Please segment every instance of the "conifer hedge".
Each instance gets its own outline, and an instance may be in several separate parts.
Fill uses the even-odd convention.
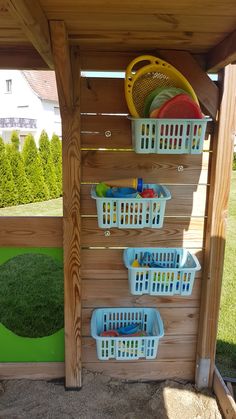
[[[25,172],[24,163],[21,155],[19,151],[19,139],[17,133],[14,133],[14,137],[12,134],[11,140],[12,144],[7,147],[7,152],[10,163],[14,181],[18,192],[18,204],[25,204],[29,203],[33,201],[32,187],[30,182],[27,177]],[[17,140],[18,137],[18,142]]]
[[[33,136],[30,133],[25,139],[23,149],[20,153],[20,141],[17,132],[13,131],[10,144],[4,144],[3,138],[0,138],[0,207],[4,207],[25,204],[33,202],[45,201],[49,199],[53,199],[59,197],[62,193],[62,155],[61,142],[58,136],[54,135],[50,142],[46,131],[42,131],[39,141],[39,150],[38,150]]]
[[[2,138],[0,138],[0,207],[5,207],[18,204],[18,194],[14,181],[13,177],[10,163],[6,153],[5,146]]]
[[[60,138],[55,134],[53,134],[50,145],[52,158],[53,164],[54,164],[57,181],[57,185],[59,193],[59,196],[62,196],[62,144]]]
[[[57,183],[57,179],[55,169],[52,158],[50,143],[47,133],[43,130],[40,136],[39,143],[39,154],[43,171],[44,177],[45,182],[48,188],[50,198],[56,198],[60,196]]]

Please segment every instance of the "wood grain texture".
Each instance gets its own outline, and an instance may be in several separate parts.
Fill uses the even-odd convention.
[[[118,78],[105,78],[83,77],[81,80],[81,113],[89,113],[124,114],[128,114],[129,112],[125,99],[124,88],[124,79]],[[216,117],[218,102],[218,88],[203,71],[195,59],[188,52],[161,50],[161,58],[169,62],[179,70],[188,80],[193,87],[199,99],[200,103],[207,112],[207,114],[214,118]],[[187,62],[186,66],[183,64]]]
[[[196,336],[172,336],[166,337],[160,339],[159,344],[157,358],[158,362],[173,361],[195,361],[196,345]],[[97,363],[98,361],[96,350],[96,341],[91,338],[82,338],[83,345],[82,350],[82,357],[83,363],[89,362],[93,363]],[[110,362],[117,362],[111,359]],[[143,360],[138,361],[142,362]]]
[[[110,307],[158,307],[156,308],[165,307],[169,307],[173,309],[173,307],[191,307],[199,308],[201,285],[201,278],[196,278],[191,296],[186,297],[176,296],[167,296],[164,298],[161,296],[148,296],[150,295],[134,296],[129,293],[128,281],[114,279],[114,280],[83,280],[83,308]]]
[[[81,387],[81,295],[80,256],[80,233],[81,229],[80,224],[80,150],[80,64],[78,51],[74,49],[70,53],[68,45],[65,27],[63,23],[54,21],[50,24],[54,59],[59,99],[62,121],[62,144],[63,166],[63,239],[64,261],[64,311],[65,333],[65,351],[66,387],[71,388]]]
[[[81,119],[81,139],[82,147],[96,149],[102,148],[109,149],[132,149],[131,122],[126,115],[122,116],[116,115],[90,115],[82,114]],[[209,150],[210,144],[208,137],[213,131],[213,124],[208,121],[203,149],[205,150]]]
[[[195,345],[196,343],[196,337],[198,329],[199,308],[193,307],[185,307],[180,306],[175,308],[176,307],[165,307],[163,304],[161,307],[157,307],[160,313],[163,320],[165,333],[165,337],[178,337],[182,339],[195,336]],[[88,308],[82,310],[82,314],[83,324],[82,333],[84,337],[90,337],[90,322],[92,313],[92,309],[86,309]],[[178,355],[181,357],[181,354]]]
[[[221,16],[212,16],[209,22],[209,16],[205,15],[196,15],[193,8],[192,15],[188,15],[180,14],[176,15],[159,13],[159,6],[155,13],[141,13],[134,10],[131,17],[129,13],[116,11],[112,10],[112,7],[107,7],[105,13],[101,11],[96,12],[91,8],[89,13],[82,12],[73,14],[69,10],[61,11],[55,10],[54,13],[48,13],[48,19],[55,18],[59,20],[64,20],[69,34],[74,36],[82,31],[86,31],[90,30],[92,32],[97,30],[106,32],[120,31],[134,32],[138,30],[144,32],[149,31],[178,33],[179,32],[223,33],[235,27],[235,15]]]
[[[167,202],[165,216],[181,216],[188,217],[193,216],[200,217],[204,217],[205,213],[205,205],[206,201],[207,185],[168,185],[168,190],[170,191],[172,199]],[[97,215],[96,204],[95,200],[90,198],[91,185],[81,185],[81,215]]]
[[[142,380],[146,381],[155,380],[174,379],[174,378],[192,381],[194,377],[194,361],[169,361],[153,361],[121,362],[85,362],[83,366],[89,370],[101,372],[109,376],[123,379],[125,378],[129,380]],[[0,363],[0,380],[19,379],[29,379],[33,380],[62,378],[64,375],[64,362],[59,363]]]
[[[230,393],[221,376],[217,368],[215,367],[214,371],[213,382],[213,389],[220,407],[225,419],[232,419],[236,417],[236,404],[234,399]]]
[[[149,154],[145,155],[127,151],[121,152],[101,151],[82,151],[82,182],[97,183],[109,179],[117,179],[138,177],[142,177],[145,183],[176,184],[190,184],[194,185],[201,184],[206,184],[208,179],[207,173],[208,167],[209,153],[204,153],[201,155],[161,155]]]
[[[136,57],[140,54],[140,50],[138,53],[135,49],[131,52],[122,51],[116,51],[116,53],[109,51],[99,51],[101,52],[93,51],[83,51],[81,58],[81,67],[83,71],[102,71],[100,70],[109,71],[125,71],[129,63]],[[193,56],[197,61],[204,70],[206,66],[205,59],[205,54],[193,54]],[[149,49],[144,49],[143,54],[159,56],[161,51],[156,50],[149,51]]]
[[[45,70],[49,68],[38,52],[32,47],[26,47],[0,46],[0,69],[14,69],[21,70],[32,69]]]
[[[64,362],[53,362],[43,363],[39,362],[31,363],[29,362],[25,363],[21,363],[0,363],[0,380],[20,379],[41,380],[50,380],[64,377],[65,374],[64,369]]]
[[[39,1],[35,0],[33,3],[31,0],[7,0],[6,4],[10,12],[18,21],[20,26],[30,41],[51,69],[53,68],[53,60],[52,56],[50,36],[49,32],[48,23],[43,10],[40,5]]]
[[[140,31],[138,27],[136,31],[115,30],[115,28],[111,31],[106,31],[93,29],[89,30],[80,30],[79,27],[76,33],[69,34],[69,39],[72,44],[80,46],[81,51],[86,50],[100,51],[103,50],[133,51],[135,49],[141,51],[148,49],[156,50],[157,49],[169,49],[193,51],[197,53],[205,52],[210,48],[219,43],[223,38],[227,36],[228,32],[201,32],[201,30],[196,32],[186,31],[180,31],[176,32],[168,31]]]
[[[81,80],[81,113],[97,113],[120,114],[129,113],[125,98],[124,89],[124,79],[108,78],[93,78],[83,77]]]
[[[82,218],[81,244],[84,247],[89,247],[93,246],[97,247],[101,246],[106,247],[138,247],[142,246],[151,247],[187,247],[191,248],[202,247],[203,239],[204,219],[200,218],[165,218],[163,227],[160,229],[152,229],[148,228],[142,229],[122,229],[114,228],[110,229],[110,235],[108,236],[104,234],[106,230],[98,228],[97,219],[89,218]]]
[[[81,274],[83,279],[92,280],[98,279],[107,280],[112,280],[116,279],[123,280],[127,281],[128,276],[128,272],[124,264],[123,259],[123,249],[98,249],[82,249],[81,254]],[[201,266],[203,262],[203,249],[189,249],[190,252],[197,257]],[[196,272],[196,277],[201,277],[201,271]]]
[[[183,379],[189,381],[194,381],[194,361],[160,361],[156,360],[152,361],[143,361],[139,360],[136,362],[117,362],[119,361],[111,362],[84,362],[84,367],[91,371],[100,372],[111,377],[121,379],[125,379],[133,381],[156,381],[170,379]]]
[[[9,246],[12,247],[62,247],[62,221],[61,217],[0,217],[0,246],[5,247]]]
[[[229,196],[232,161],[233,143],[235,127],[235,101],[236,79],[236,71],[233,66],[229,66],[225,69],[224,88],[220,111],[218,137],[214,137],[214,142],[210,173],[210,180],[211,186],[209,191],[208,204],[208,219],[206,225],[205,244],[204,242],[205,253],[201,307],[200,327],[198,341],[198,358],[206,358],[211,360],[211,368],[208,385],[212,385],[213,374],[214,370],[216,341],[222,279],[224,260],[224,255],[226,231],[227,208]]]
[[[168,2],[158,4],[158,11],[157,8],[156,0],[148,0],[144,9],[142,0],[136,0],[134,5],[134,2],[129,3],[122,2],[119,0],[113,0],[108,9],[106,0],[91,0],[89,3],[82,0],[67,0],[67,3],[63,0],[40,0],[42,6],[47,16],[50,12],[53,19],[56,13],[63,13],[70,12],[71,16],[75,16],[75,12],[79,9],[80,13],[86,13],[90,12],[101,13],[111,13],[111,11],[115,13],[126,13],[131,14],[140,12],[144,19],[148,19],[149,14],[157,13],[162,13],[167,14],[167,19],[170,12],[175,15],[182,14],[188,16],[195,15],[202,16],[204,9],[204,15],[213,15],[212,4],[203,0],[199,0],[197,3],[193,0],[182,0],[178,2],[174,0],[168,0]],[[235,16],[235,5],[234,0],[225,0],[224,4],[219,0],[214,0],[214,16]]]

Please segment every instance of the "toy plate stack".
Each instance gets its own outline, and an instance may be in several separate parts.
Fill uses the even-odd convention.
[[[132,140],[135,153],[181,154],[185,153],[192,154],[200,154],[203,149],[203,144],[205,137],[206,125],[210,118],[205,118],[201,111],[196,94],[186,78],[176,69],[166,62],[156,57],[150,56],[141,56],[132,61],[126,70],[125,87],[125,94],[128,107],[131,115],[132,125]],[[141,63],[145,64],[140,68]],[[138,66],[137,70],[134,69]]]

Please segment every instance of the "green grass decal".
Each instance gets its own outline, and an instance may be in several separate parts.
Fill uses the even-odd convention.
[[[0,265],[0,322],[17,335],[31,338],[48,336],[53,334],[62,328],[64,320],[63,315],[63,269],[62,262],[44,254],[38,254],[26,253],[14,257]]]

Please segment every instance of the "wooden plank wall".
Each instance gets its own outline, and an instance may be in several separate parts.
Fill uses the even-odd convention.
[[[201,271],[197,276],[191,297],[168,297],[132,296],[128,289],[127,272],[122,261],[123,248],[141,246],[152,247],[186,247],[199,257],[200,263],[203,259],[203,247],[206,199],[208,190],[208,165],[210,153],[210,140],[212,125],[208,127],[203,155],[197,156],[151,155],[138,155],[132,151],[130,122],[127,118],[128,111],[124,96],[124,79],[114,78],[82,77],[81,82],[82,175],[81,196],[82,232],[81,242],[82,248],[82,356],[83,366],[93,371],[102,371],[110,375],[131,379],[163,379],[176,377],[190,380],[194,380],[201,284]],[[164,322],[165,336],[160,343],[159,355],[156,361],[119,362],[113,361],[101,362],[97,361],[95,343],[90,336],[90,324],[91,312],[95,307],[130,306],[159,307]],[[172,194],[172,200],[167,203],[166,216],[162,229],[111,229],[108,237],[104,229],[98,229],[95,203],[90,197],[91,184],[107,179],[134,177],[142,177],[147,182],[167,184]],[[97,70],[97,56],[86,59],[81,56],[82,71]],[[111,54],[110,61],[106,54],[107,66],[110,70],[126,70],[121,57],[121,64]]]

